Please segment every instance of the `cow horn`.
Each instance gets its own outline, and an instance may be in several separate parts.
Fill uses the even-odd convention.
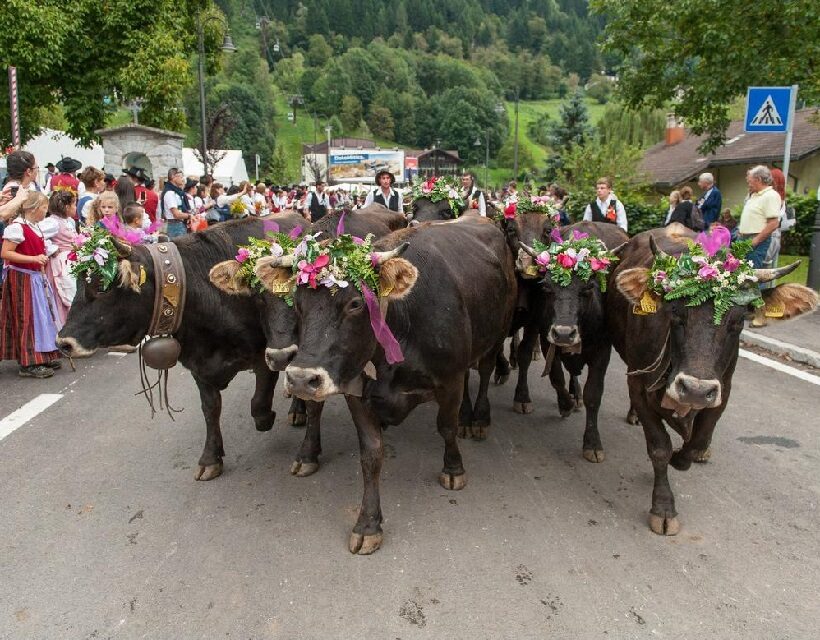
[[[649,238],[649,242],[650,248],[653,254],[653,256],[663,258],[669,257],[668,254],[658,247],[654,236],[650,235]]]
[[[294,262],[294,256],[290,254],[279,256],[265,256],[257,261],[256,269],[267,267],[274,268],[278,267],[291,268]]]
[[[625,249],[629,243],[628,241],[621,244],[614,248],[610,251],[614,256],[619,257],[620,257],[621,254]]]
[[[127,258],[131,255],[132,247],[128,244],[123,242],[118,239],[112,233],[111,238],[112,243],[116,249],[119,257],[122,258]]]
[[[378,266],[390,259],[398,257],[404,253],[409,246],[409,242],[405,242],[390,251],[384,252],[373,252],[373,255],[376,257],[375,262]]]
[[[766,283],[786,275],[792,272],[800,265],[801,261],[799,259],[793,263],[782,267],[771,269],[755,269],[754,273],[757,277],[759,283]]]
[[[527,245],[523,242],[519,241],[518,243],[520,248],[526,252],[528,254],[534,258],[538,257],[538,253],[531,247]]]

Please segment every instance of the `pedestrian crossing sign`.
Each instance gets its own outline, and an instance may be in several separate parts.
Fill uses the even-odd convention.
[[[747,95],[746,114],[744,131],[748,133],[786,133],[789,129],[789,120],[792,114],[792,107],[795,96],[792,96],[793,87],[749,87]]]

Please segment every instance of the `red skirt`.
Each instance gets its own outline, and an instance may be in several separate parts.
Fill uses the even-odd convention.
[[[21,366],[43,365],[59,358],[59,351],[43,352],[35,352],[35,340],[30,278],[24,273],[8,269],[2,287],[2,301],[0,301],[0,360],[17,360]]]

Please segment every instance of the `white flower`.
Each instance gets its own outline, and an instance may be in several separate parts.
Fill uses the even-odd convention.
[[[590,250],[587,248],[581,248],[577,253],[577,257],[578,261],[582,261],[586,259],[590,254]]]
[[[284,253],[283,247],[279,244],[274,242],[271,246],[270,251],[271,255],[277,257],[281,257]]]

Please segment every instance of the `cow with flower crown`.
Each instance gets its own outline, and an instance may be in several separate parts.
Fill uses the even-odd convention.
[[[631,239],[610,276],[611,292],[607,300],[608,330],[616,349],[626,364],[630,401],[644,430],[648,454],[655,472],[649,521],[650,530],[661,535],[676,535],[681,528],[668,475],[669,464],[681,472],[690,468],[692,462],[704,462],[710,457],[713,432],[728,403],[745,318],[752,309],[763,308],[767,318],[789,319],[817,308],[818,294],[803,285],[788,283],[761,291],[759,286],[794,271],[799,262],[777,269],[755,269],[745,257],[752,247],[749,242],[730,243],[730,231],[714,224],[709,235],[695,233],[676,223],[663,228],[644,232]],[[682,437],[683,446],[674,452],[666,425]]]

